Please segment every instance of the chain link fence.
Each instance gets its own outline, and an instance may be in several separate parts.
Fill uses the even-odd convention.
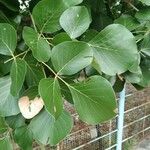
[[[117,116],[111,120],[102,124],[94,126],[90,126],[84,123],[79,120],[78,116],[72,107],[68,104],[66,104],[67,109],[71,112],[73,117],[74,117],[74,127],[70,135],[67,136],[57,147],[49,148],[47,149],[68,150],[116,150],[117,142],[117,124],[118,116]],[[122,149],[125,150],[132,150],[133,146],[141,140],[147,136],[150,135],[150,88],[140,91],[136,91],[133,87],[128,85],[127,87],[126,96],[125,106],[124,119],[123,136],[122,145]]]
[[[74,119],[74,126],[71,133],[62,141],[56,146],[52,147],[51,148],[48,144],[44,149],[49,150],[116,150],[117,146],[117,130],[118,116],[107,122],[94,126],[90,126],[80,120],[79,119],[77,113],[69,103],[65,104],[67,110],[71,113]],[[135,145],[144,138],[145,138],[150,135],[150,88],[141,91],[137,91],[131,86],[127,86],[124,116],[124,120],[122,145],[122,149],[119,150],[133,150],[133,146]],[[33,149],[36,150],[41,150],[41,147],[36,143],[33,144]],[[16,144],[16,150],[19,150],[18,146]]]

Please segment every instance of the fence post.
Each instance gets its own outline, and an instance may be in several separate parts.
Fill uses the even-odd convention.
[[[117,128],[117,146],[116,150],[122,150],[122,144],[123,136],[123,132],[124,118],[125,103],[125,85],[124,88],[119,94],[119,104],[118,108],[119,106],[118,110],[119,108],[118,113]]]

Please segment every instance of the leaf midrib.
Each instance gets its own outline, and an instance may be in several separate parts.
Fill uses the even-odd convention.
[[[5,41],[1,38],[0,39],[8,49],[11,55],[13,56],[13,52],[12,51]]]
[[[51,86],[53,87],[52,90],[52,98],[53,96],[52,100],[53,106],[55,106],[56,107],[54,103],[54,87],[55,83],[54,85],[56,79],[54,79],[52,83],[47,87],[48,92]],[[54,109],[53,112],[54,113],[55,113]]]
[[[101,105],[99,103],[95,101],[85,94],[81,92],[77,89],[70,85],[68,86],[82,95],[90,100],[96,104]]]
[[[71,62],[77,57],[80,56],[81,52],[84,52],[82,51],[80,52],[72,58],[59,70],[57,74],[58,74]],[[91,51],[91,55],[92,54],[92,50],[91,49],[89,52]],[[93,55],[89,56],[92,57],[93,57]],[[85,51],[85,50],[84,49],[84,51]]]

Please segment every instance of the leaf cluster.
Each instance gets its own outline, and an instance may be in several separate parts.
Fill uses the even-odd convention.
[[[125,0],[119,1],[105,0],[40,0],[36,0],[30,1],[30,7],[24,12],[19,11],[19,1],[4,0],[0,0],[0,98],[0,131],[4,136],[0,141],[0,149],[5,149],[12,150],[13,146],[11,142],[13,140],[19,145],[21,149],[28,150],[32,149],[32,143],[35,141],[41,144],[54,146],[69,134],[73,126],[73,119],[70,113],[66,109],[64,105],[65,101],[69,102],[76,110],[81,120],[89,124],[93,125],[104,122],[116,116],[116,109],[117,107],[115,93],[122,90],[126,82],[132,83],[136,89],[142,89],[150,85],[150,4],[149,0]],[[18,104],[19,99],[24,96],[28,96],[31,101],[36,97],[42,98],[44,103],[44,108],[33,119],[27,119],[22,116]]]

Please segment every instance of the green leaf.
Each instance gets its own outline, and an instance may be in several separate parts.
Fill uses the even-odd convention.
[[[113,75],[120,74],[126,71],[133,65],[135,61],[137,61],[138,54],[136,42],[134,37],[131,32],[124,27],[124,26],[117,24],[113,24],[108,26],[103,30],[95,37],[89,42],[90,45],[94,52],[95,62],[99,66],[100,70],[106,74],[113,76]],[[97,69],[97,68],[98,67],[94,68]]]
[[[28,62],[27,61],[27,66],[26,81],[28,86],[31,87],[29,86],[34,86],[38,85],[40,80],[43,78],[44,78],[44,73],[42,69],[42,67],[32,63]]]
[[[82,6],[76,6],[69,8],[64,12],[63,13],[60,18],[60,24],[63,29],[67,32],[71,39],[74,39],[80,36],[81,35],[88,29],[91,22],[91,20],[90,16],[86,7]]]
[[[0,139],[0,149],[3,150],[13,150],[13,148],[10,137],[8,136],[7,136],[2,139]]]
[[[146,35],[143,40],[141,44],[141,51],[148,56],[150,56],[150,33]]]
[[[14,138],[15,140],[18,144],[23,150],[32,150],[32,144],[33,140],[32,133],[28,128],[27,126],[22,126],[24,127],[17,128],[14,132]]]
[[[46,144],[55,145],[58,143],[69,134],[71,130],[73,125],[73,121],[69,113],[65,111],[61,114],[57,120],[54,120],[54,119],[51,115],[46,112],[48,111],[42,111],[42,112],[32,119],[31,124],[30,122],[29,128],[32,132],[35,139],[46,145]]]
[[[0,58],[0,75],[2,76],[7,75],[10,71],[12,63],[12,62],[5,63],[6,60],[10,59],[10,56],[1,55]]]
[[[7,55],[13,55],[13,53],[15,50],[17,42],[17,35],[15,30],[10,24],[4,23],[0,23],[0,54]]]
[[[72,6],[77,5],[83,2],[83,0],[64,0],[63,3],[66,4],[64,5],[69,7]]]
[[[136,90],[141,91],[139,90],[144,90],[144,87],[137,84],[132,84],[135,88]]]
[[[139,28],[140,23],[133,17],[129,15],[124,14],[122,15],[113,22],[124,25],[125,27],[131,31],[137,28],[138,26]]]
[[[15,0],[16,1],[8,0],[0,0],[0,4],[1,3],[7,7],[9,9],[15,12],[18,12],[19,10],[19,2]]]
[[[7,77],[0,78],[0,98],[1,96],[0,103],[0,115],[3,116],[10,116],[18,114],[20,112],[18,106],[18,101],[17,103],[18,98],[17,97],[13,97],[10,93],[11,80],[9,76],[5,76]]]
[[[89,76],[96,75],[101,75],[102,73],[101,72],[97,72],[96,68],[95,70],[90,64],[89,66],[85,68],[86,75],[89,77]],[[92,65],[93,65],[93,64],[92,63]]]
[[[24,27],[23,32],[23,38],[25,41],[25,42],[30,49],[32,50],[33,55],[38,61],[43,62],[47,62],[50,58],[51,54],[50,47],[48,43],[45,39],[41,37],[41,35],[35,32],[36,31],[29,27]]]
[[[140,67],[139,67],[141,59],[141,57],[139,53],[138,56],[136,60],[133,64],[129,69],[130,72],[135,73],[139,73],[140,71]]]
[[[7,126],[4,118],[2,117],[0,117],[0,134],[5,132],[6,130],[7,132]]]
[[[110,83],[104,78],[100,76],[92,76],[84,82],[75,84],[69,87],[72,94],[73,99],[75,107],[79,115],[80,119],[87,123],[92,124],[96,124],[101,123],[110,119],[116,115],[115,113],[116,105],[115,95]]]
[[[58,34],[53,38],[53,39],[52,43],[55,45],[59,44],[66,41],[72,41],[72,40],[67,33],[63,32],[62,32]]]
[[[59,22],[59,19],[64,10],[70,7],[71,6],[76,5],[82,2],[82,0],[64,0],[66,1],[58,0],[42,0],[34,7],[33,12],[33,17],[38,28],[41,32],[52,33],[57,31],[61,29]]]
[[[132,83],[139,83],[141,81],[142,77],[142,72],[140,71],[139,73],[135,73],[127,72],[124,74],[125,79],[129,82]]]
[[[11,77],[11,83],[12,81],[11,86],[11,93],[14,97],[15,96],[19,95],[19,93],[23,85],[23,81],[24,83],[27,68],[26,67],[26,62],[24,60],[20,59],[16,59],[12,64],[10,75]]]
[[[93,19],[91,24],[91,28],[97,30],[97,31],[101,31],[103,29],[108,25],[113,23],[113,19],[109,16],[106,14],[104,14],[100,12],[98,15],[97,11],[94,15],[93,13],[92,15],[94,19]],[[107,8],[103,8],[103,10],[105,9]],[[99,4],[99,1],[98,2]]]
[[[60,85],[61,91],[63,98],[64,99],[68,101],[69,103],[73,104],[73,101],[71,93],[68,87],[64,82],[60,81]],[[67,82],[69,84],[75,83],[71,80],[65,80],[65,82]]]
[[[108,7],[106,3],[108,2],[106,0],[106,2],[102,0],[103,1],[95,0],[94,1],[88,0],[84,0],[83,4],[84,2],[86,6],[89,7],[90,10],[88,10],[93,12],[91,13],[93,18],[92,20],[91,27],[93,29],[95,29],[99,31],[106,27],[108,25],[113,23],[113,21],[112,17],[109,17],[112,15],[109,15],[107,7]],[[110,5],[109,2],[108,5]]]
[[[10,23],[9,19],[7,17],[3,12],[3,11],[0,10],[0,23]]]
[[[26,64],[27,64],[27,68],[26,79],[25,79],[28,86],[28,87],[37,86],[38,86],[39,83],[41,79],[43,79],[45,76],[45,72],[43,66],[39,63],[37,63],[37,60],[30,54],[32,53],[28,53],[25,58]]]
[[[140,1],[144,4],[147,4],[145,5],[150,6],[150,1],[148,0],[138,0]]]
[[[149,7],[147,8],[142,9],[135,14],[135,16],[139,21],[143,23],[144,21],[148,22],[146,21],[150,21],[150,8]]]
[[[38,91],[38,86],[33,86],[29,88],[23,92],[22,96],[28,96],[30,100],[33,100],[34,98],[39,96]]]
[[[81,41],[88,42],[92,40],[99,32],[93,29],[89,29],[91,30],[87,30],[83,35],[81,39]]]
[[[150,60],[145,58],[142,62],[141,64],[142,78],[140,82],[137,84],[144,87],[146,87],[150,86]]]
[[[81,70],[87,66],[91,63],[93,58],[93,54],[91,48],[86,43],[82,42],[77,42],[67,41],[69,42],[64,42],[56,46],[52,49],[52,59],[51,57],[52,63],[55,69],[58,73],[58,74],[65,75],[71,75],[76,73]]]
[[[10,128],[15,129],[20,127],[25,126],[25,118],[20,114],[18,114],[18,115],[6,117],[6,121]]]
[[[44,101],[45,106],[48,112],[54,116],[56,118],[58,118],[62,112],[63,108],[63,104],[60,88],[59,83],[57,79],[49,78],[47,79],[42,79],[39,84],[39,91],[40,95]]]

